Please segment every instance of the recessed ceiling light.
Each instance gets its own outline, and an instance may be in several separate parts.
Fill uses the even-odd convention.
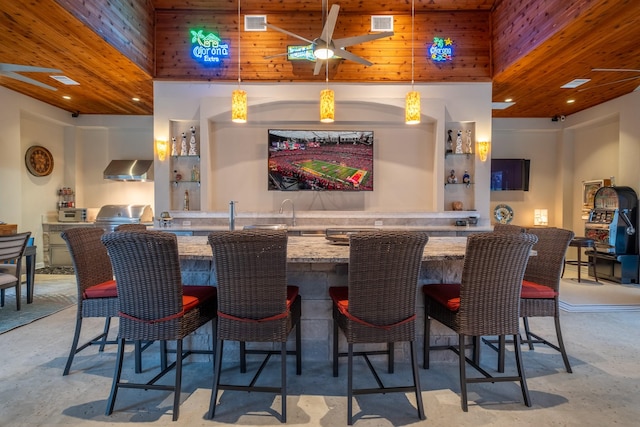
[[[566,103],[570,104],[575,102],[575,101],[574,99],[570,99],[566,101],[568,102]]]
[[[136,102],[140,101],[140,98],[134,97],[131,99]]]
[[[508,98],[504,100],[506,101],[504,102],[512,102],[512,98]]]
[[[71,98],[70,96],[66,95],[64,95],[63,97],[62,95],[63,99],[70,100]]]
[[[492,102],[492,109],[499,110],[505,109],[510,107],[516,103],[514,102]]]
[[[575,79],[571,81],[560,87],[563,88],[575,88],[584,84],[590,81],[592,79]]]

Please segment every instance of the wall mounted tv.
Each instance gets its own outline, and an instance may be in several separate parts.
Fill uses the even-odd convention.
[[[374,140],[373,131],[359,131],[339,130],[335,131],[268,129],[268,189],[274,191],[373,191],[373,146]]]
[[[530,159],[491,159],[491,182],[490,189],[493,191],[507,191],[512,190],[529,191]]]

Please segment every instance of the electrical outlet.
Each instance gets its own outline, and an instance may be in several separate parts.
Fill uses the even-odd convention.
[[[381,220],[378,220],[374,221],[374,226],[383,226],[383,221]]]
[[[185,226],[191,226],[191,221],[186,220],[182,222],[182,225]]]

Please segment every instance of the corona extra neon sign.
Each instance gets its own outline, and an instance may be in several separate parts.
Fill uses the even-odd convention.
[[[450,38],[446,38],[434,37],[433,42],[429,48],[429,54],[430,58],[434,61],[439,62],[452,61],[454,52],[453,42]]]
[[[205,35],[203,30],[191,30],[191,42],[192,46],[191,51],[191,56],[197,61],[207,65],[217,65],[221,63],[223,59],[229,58],[229,44],[223,41],[216,35],[212,33],[209,33]]]

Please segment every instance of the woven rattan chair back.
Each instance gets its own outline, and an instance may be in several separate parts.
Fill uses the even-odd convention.
[[[70,253],[75,273],[78,291],[78,304],[82,305],[84,293],[90,287],[113,279],[113,274],[111,261],[104,245],[101,240],[104,230],[100,228],[92,227],[74,227],[66,230],[61,233],[61,237],[66,241],[68,249]],[[117,316],[117,311],[107,313],[108,315]],[[89,317],[94,313],[88,313],[84,316]],[[95,317],[102,317],[106,314],[103,314]]]
[[[517,334],[519,329],[519,305],[522,280],[532,247],[537,242],[537,237],[526,233],[482,233],[468,236],[460,290],[460,306],[457,318],[458,322],[458,333],[472,336],[495,335],[510,335]]]
[[[525,228],[517,225],[509,224],[497,223],[495,224],[494,225],[494,232],[498,233],[515,234],[527,232]]]
[[[120,316],[119,337],[128,340],[173,340],[181,338],[192,332],[194,328],[182,328],[182,318],[177,318],[173,320],[153,323],[141,322],[128,317],[149,321],[168,318],[182,311],[182,283],[176,234],[153,231],[143,232],[121,232],[105,234],[102,239],[107,249],[113,265],[120,303],[120,312],[126,314],[126,317]],[[194,312],[192,322],[198,322]]]
[[[21,271],[22,261],[27,243],[31,233],[27,232],[17,234],[0,236],[0,306],[4,306],[5,298],[5,290],[12,287],[15,288],[16,302],[16,308],[19,312],[21,308]],[[5,264],[9,267],[4,272],[1,263],[8,262],[12,264]]]
[[[379,326],[394,325],[414,315],[418,280],[424,248],[428,241],[428,234],[422,233],[395,231],[357,232],[350,237],[350,254],[348,278],[349,313],[365,322]],[[353,321],[345,330],[347,342],[362,343],[409,341],[415,339],[415,321],[410,321],[399,327],[384,329],[365,326]]]
[[[218,291],[218,309],[221,313],[243,319],[263,319],[283,313],[286,309],[287,282],[286,278],[287,266],[286,252],[287,242],[287,234],[285,230],[241,230],[228,232],[210,233],[208,241],[212,248]],[[243,322],[223,317],[218,318],[218,339],[254,342],[285,342],[291,327],[289,316],[279,320],[259,323]]]
[[[147,230],[147,226],[143,224],[137,223],[133,223],[131,224],[121,224],[115,227],[114,231],[120,232],[123,231],[145,231]]]
[[[574,236],[573,232],[565,229],[548,227],[550,228],[531,228],[526,232],[538,236],[538,241],[533,249],[536,250],[536,255],[530,258],[525,272],[524,279],[533,282],[552,288],[555,291],[559,291],[560,280],[564,264],[564,260],[568,246]]]

